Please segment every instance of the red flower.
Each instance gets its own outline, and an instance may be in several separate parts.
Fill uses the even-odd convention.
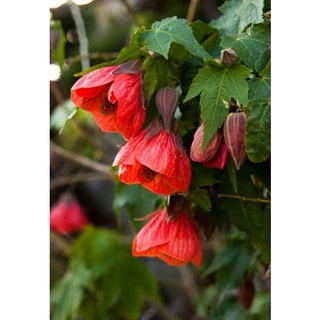
[[[146,114],[144,94],[142,88],[142,72],[140,69],[141,61],[132,59],[121,65],[101,68],[88,73],[78,80],[71,89],[71,99],[75,105],[91,113],[94,117],[97,124],[103,131],[110,132],[118,132],[127,140],[138,133],[141,129],[144,123]]]
[[[50,228],[60,233],[69,233],[73,232],[80,231],[89,223],[89,220],[78,202],[72,195],[68,194],[64,194],[55,205],[51,208],[50,213]]]
[[[158,119],[152,122],[148,127],[126,143],[121,149],[114,160],[113,166],[119,166],[118,174],[120,181],[129,184],[134,184],[139,183],[154,193],[164,195],[169,195],[176,192],[186,192],[190,186],[192,172],[190,161],[183,147],[181,138],[177,135],[176,130],[166,131],[162,120]]]
[[[190,156],[191,159],[196,162],[201,162],[205,166],[211,168],[216,168],[223,169],[228,161],[230,157],[230,153],[228,149],[224,140],[223,131],[222,129],[218,129],[215,135],[213,136],[205,150],[206,151],[202,151],[202,146],[204,131],[204,124],[202,123],[195,132],[193,141],[191,145]]]
[[[191,262],[198,267],[200,267],[202,260],[202,246],[198,230],[195,228],[187,211],[184,211],[176,217],[170,220],[165,209],[159,209],[145,218],[152,218],[139,232],[135,237],[133,241],[132,252],[133,256],[139,257],[137,256],[157,257],[163,260],[167,263],[174,266],[180,266],[186,263]]]

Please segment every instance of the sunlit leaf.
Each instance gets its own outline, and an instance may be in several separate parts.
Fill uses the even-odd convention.
[[[196,40],[192,32],[192,30],[188,25],[186,20],[175,17],[170,17],[156,22],[152,25],[151,30],[147,30],[141,34],[141,39],[146,41],[147,46],[149,50],[153,51],[162,55],[167,59],[170,47],[173,42],[180,44],[185,47],[185,49],[193,55],[204,58],[205,57],[211,57]]]

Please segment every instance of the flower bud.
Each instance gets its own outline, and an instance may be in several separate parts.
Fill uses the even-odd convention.
[[[235,113],[230,113],[227,118],[224,125],[224,137],[226,145],[235,163],[237,169],[239,170],[241,166],[245,160],[247,156],[245,145],[245,135],[247,122],[247,118],[244,112],[237,112]]]
[[[231,65],[237,58],[238,57],[236,53],[233,49],[229,48],[222,50],[221,53],[220,58],[222,62],[228,65]]]

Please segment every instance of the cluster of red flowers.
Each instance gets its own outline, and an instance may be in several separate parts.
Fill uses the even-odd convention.
[[[156,256],[172,265],[178,266],[191,261],[197,266],[201,266],[202,254],[202,248],[199,233],[191,217],[191,204],[187,201],[181,201],[182,196],[175,193],[187,193],[191,182],[192,172],[190,160],[183,146],[183,142],[179,134],[174,116],[178,102],[178,95],[175,89],[167,87],[159,90],[156,94],[156,103],[160,115],[151,121],[149,125],[144,128],[146,115],[146,103],[143,91],[143,80],[142,61],[138,59],[131,59],[126,62],[117,66],[105,67],[87,73],[75,83],[71,89],[71,98],[75,105],[91,113],[102,131],[120,133],[126,141],[114,159],[113,165],[118,167],[118,174],[119,180],[127,184],[140,184],[152,192],[165,196],[171,195],[169,207],[158,209],[146,218],[153,218],[140,231],[134,239],[132,252],[134,256]],[[230,156],[229,152],[224,142],[222,129],[218,131],[211,141],[205,152],[201,151],[203,135],[203,124],[201,124],[195,134],[191,149],[190,158],[194,161],[200,162],[209,167],[223,168]]]

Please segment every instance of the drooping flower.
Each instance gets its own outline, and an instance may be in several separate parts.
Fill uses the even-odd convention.
[[[204,126],[203,121],[196,131],[194,135],[193,141],[191,145],[190,154],[190,158],[194,161],[203,163],[204,166],[211,168],[216,168],[223,169],[228,161],[230,157],[230,153],[225,143],[223,133],[223,129],[218,129],[215,135],[211,139],[208,145],[204,151],[202,151],[202,145],[204,133]]]
[[[136,136],[127,142],[120,150],[114,159],[113,166],[119,166],[118,175],[120,181],[129,184],[135,184],[139,183],[149,190],[157,194],[166,196],[176,192],[187,192],[191,181],[192,174],[190,161],[185,150],[183,148],[182,141],[175,129],[167,132],[164,127],[163,121],[159,118],[154,120],[150,125]]]
[[[199,268],[201,264],[203,255],[202,249],[202,245],[199,233],[192,221],[187,208],[182,208],[180,213],[171,218],[165,209],[159,209],[145,218],[150,220],[139,232],[134,238],[132,248],[132,254],[137,257],[142,256],[153,257],[157,257],[163,260],[170,265],[179,266],[191,262]]]
[[[134,184],[139,183],[152,192],[166,196],[176,192],[186,192],[190,186],[192,172],[190,161],[184,148],[182,140],[178,133],[177,124],[173,117],[178,101],[178,96],[176,90],[168,87],[159,90],[156,96],[156,101],[161,117],[154,119],[147,128],[142,131],[126,143],[119,152],[114,161],[113,166],[119,166],[118,174],[120,181],[129,184]]]
[[[127,141],[140,131],[144,123],[146,114],[145,105],[145,100],[142,88],[143,77],[141,69],[142,61],[135,59],[129,59],[126,63],[116,66],[106,67],[91,71],[83,76],[75,83],[71,89],[71,99],[75,105],[91,113],[94,117],[97,124],[102,131],[111,132],[119,132]]]
[[[89,220],[86,214],[77,200],[71,195],[71,194],[67,193],[62,195],[56,204],[51,208],[50,213],[50,228],[60,233],[68,233],[80,231],[87,225],[89,224]]]

